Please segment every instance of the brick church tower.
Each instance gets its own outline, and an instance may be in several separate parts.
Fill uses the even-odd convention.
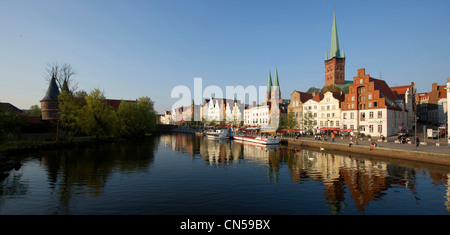
[[[325,86],[341,84],[345,84],[345,58],[344,51],[340,51],[335,13],[333,15],[333,20],[331,40],[330,51],[330,55],[326,54],[325,59]]]

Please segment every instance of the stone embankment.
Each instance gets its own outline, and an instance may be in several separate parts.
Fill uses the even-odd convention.
[[[416,161],[450,166],[450,149],[446,146],[424,146],[420,145],[416,151],[414,144],[403,144],[395,143],[392,139],[388,142],[370,141],[367,140],[361,141],[357,144],[349,145],[350,139],[347,138],[344,140],[339,137],[333,142],[330,140],[322,141],[324,140],[316,140],[312,138],[300,138],[295,140],[292,138],[282,138],[283,142],[289,146],[303,146],[308,147],[322,151],[336,151],[344,153],[352,153],[384,157],[399,159]],[[372,149],[370,148],[371,142],[375,142],[378,145]]]

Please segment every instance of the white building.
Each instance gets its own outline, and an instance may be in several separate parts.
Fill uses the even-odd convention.
[[[304,131],[315,131],[318,129],[319,119],[319,102],[323,99],[324,95],[322,94],[315,94],[312,98],[307,101],[303,103],[303,127]]]
[[[267,127],[269,124],[269,117],[270,113],[268,105],[260,105],[262,106],[249,107],[244,110],[244,125],[247,126],[254,126]]]
[[[324,95],[323,99],[318,103],[318,124],[319,128],[328,127],[332,127],[341,128],[341,114],[340,105],[344,98],[344,94],[335,92],[328,91]]]
[[[203,121],[212,122],[212,121],[219,122],[224,121],[229,124],[239,122],[244,120],[243,116],[244,114],[244,109],[245,105],[239,101],[235,99],[210,98],[212,99],[205,99],[205,100],[201,109],[201,116]]]
[[[163,124],[172,124],[172,116],[171,111],[165,111],[165,113],[164,114],[160,116],[160,122]]]

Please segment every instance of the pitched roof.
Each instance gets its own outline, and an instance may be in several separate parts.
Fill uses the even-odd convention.
[[[299,93],[300,99],[301,102],[303,103],[307,101],[313,97],[312,94],[304,92],[300,92],[300,91],[295,90],[294,89],[293,94],[294,92]]]
[[[339,44],[337,28],[336,17],[336,15],[334,11],[333,16],[332,33],[331,37],[330,50],[330,56],[326,55],[326,60],[328,60],[336,57],[337,58],[344,58],[344,56],[343,54],[341,55]]]
[[[315,101],[319,102],[323,99],[324,95],[319,93],[317,94],[313,97],[311,99]]]
[[[50,81],[49,86],[46,93],[44,97],[41,101],[48,101],[57,100],[60,93],[59,89],[56,83],[56,79],[53,75]]]
[[[26,112],[24,112],[18,108],[13,105],[9,103],[1,103],[0,101],[0,110],[4,110],[14,113],[24,114]]]
[[[411,95],[414,88],[414,84],[413,81],[410,85],[398,86],[390,87],[393,92],[398,98],[399,99],[404,99],[405,97],[406,89],[407,91],[408,87],[411,93]]]

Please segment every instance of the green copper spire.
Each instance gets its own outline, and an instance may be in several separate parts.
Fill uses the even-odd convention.
[[[276,70],[275,75],[274,82],[273,86],[275,86],[279,87],[279,83],[277,69]]]
[[[329,59],[335,58],[344,58],[343,54],[341,57],[341,54],[339,46],[338,33],[337,31],[336,16],[334,11],[333,16],[332,34],[331,37],[330,54]]]
[[[271,74],[269,70],[269,75],[267,85],[267,92],[270,93],[272,87],[272,83]]]

